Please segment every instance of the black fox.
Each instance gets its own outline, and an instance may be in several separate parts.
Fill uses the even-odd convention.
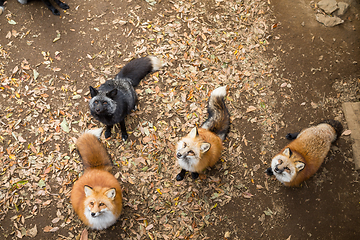
[[[120,72],[116,75],[114,79],[108,80],[98,88],[98,90],[90,86],[91,99],[89,105],[91,114],[98,120],[106,125],[105,137],[107,138],[111,136],[111,130],[114,124],[120,123],[122,138],[125,142],[128,137],[125,125],[125,117],[129,114],[131,110],[135,109],[137,98],[134,88],[147,74],[153,71],[157,71],[162,65],[161,61],[157,58],[153,56],[148,56],[142,58],[134,59],[122,68]]]

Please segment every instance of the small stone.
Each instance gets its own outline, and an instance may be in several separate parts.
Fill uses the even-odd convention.
[[[345,14],[348,9],[349,6],[350,5],[344,2],[339,2],[338,5],[338,9],[334,14],[337,16],[341,16]]]
[[[328,27],[332,27],[340,24],[344,22],[343,20],[338,17],[335,16],[333,17],[321,14],[316,14],[316,20],[321,23]]]
[[[323,0],[317,3],[318,7],[325,11],[327,14],[331,14],[332,13],[336,10],[338,9],[338,2],[337,4],[336,0]]]

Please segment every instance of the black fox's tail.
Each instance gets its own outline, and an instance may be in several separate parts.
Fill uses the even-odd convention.
[[[328,119],[329,120],[325,120],[321,123],[325,123],[328,124],[333,127],[336,133],[336,139],[339,138],[343,131],[343,127],[341,123],[340,122],[336,120]]]
[[[162,64],[161,60],[153,56],[149,56],[141,58],[135,59],[134,59],[124,66],[118,74],[117,77],[131,79],[131,82],[134,87],[138,85],[139,83],[148,73],[159,70],[162,66]]]
[[[224,98],[226,95],[226,86],[224,86],[216,89],[212,92],[208,104],[208,114],[209,114],[208,118],[201,127],[208,130],[213,132],[219,136],[223,140],[225,139],[230,127],[230,116],[225,104]]]
[[[100,136],[102,132],[102,128],[98,129],[90,130],[81,135],[76,142],[77,149],[83,161],[84,167],[85,170],[91,168],[102,169],[110,172],[112,168],[112,162],[105,148],[99,140]]]

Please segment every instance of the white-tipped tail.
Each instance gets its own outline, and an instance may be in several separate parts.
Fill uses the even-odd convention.
[[[212,91],[211,96],[216,97],[225,97],[226,95],[226,90],[227,86],[221,86],[223,87],[219,87]]]
[[[2,6],[0,6],[0,15],[4,12],[5,8]]]
[[[86,133],[89,133],[93,135],[99,139],[100,139],[101,135],[103,131],[103,128],[97,128],[99,129],[95,129],[87,130]]]
[[[147,56],[150,58],[152,66],[152,71],[156,71],[158,70],[164,65],[160,59],[154,56]]]
[[[28,3],[28,1],[26,0],[18,0],[19,3],[23,4],[23,5]]]

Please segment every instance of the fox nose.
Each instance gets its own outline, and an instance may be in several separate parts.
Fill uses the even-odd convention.
[[[96,213],[92,212],[91,215],[93,217],[95,217]]]
[[[178,157],[176,158],[181,158],[183,156],[179,153],[178,152],[176,156]]]
[[[276,166],[274,170],[275,170],[275,172],[280,174],[284,171],[282,170],[281,170]]]
[[[100,113],[100,108],[97,108],[95,109],[96,113]]]

